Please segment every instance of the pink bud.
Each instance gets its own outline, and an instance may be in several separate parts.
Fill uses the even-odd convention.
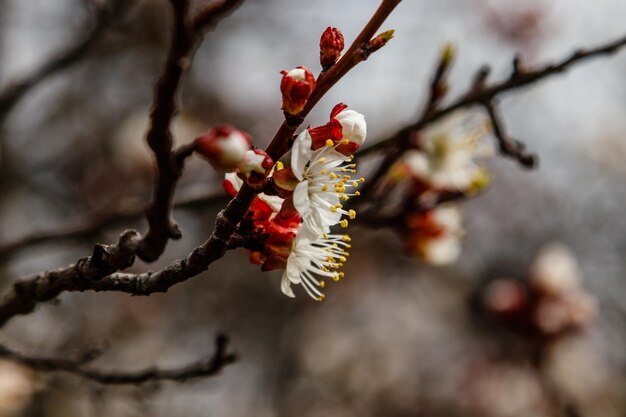
[[[252,144],[250,136],[246,133],[229,125],[219,125],[209,130],[201,136],[195,139],[195,150],[210,163],[215,169],[226,172],[233,172],[243,160],[246,153],[250,148]]]
[[[305,106],[307,101],[315,87],[316,83],[314,76],[306,67],[300,66],[288,71],[280,71],[283,75],[280,88],[281,88],[283,103],[283,110],[286,115],[294,116],[300,113]]]
[[[323,33],[320,40],[320,62],[324,71],[333,66],[337,61],[344,47],[344,39],[343,35],[339,29],[328,27]]]

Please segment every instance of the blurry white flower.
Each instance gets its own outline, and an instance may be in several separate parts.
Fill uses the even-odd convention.
[[[569,250],[563,245],[558,243],[551,243],[542,248],[530,267],[530,276],[531,284],[537,289],[549,295],[560,295],[566,292],[571,291],[579,287],[581,283],[581,278],[576,260]]]
[[[492,142],[483,140],[488,131],[486,123],[477,121],[459,113],[449,117],[423,131],[419,139],[419,148],[406,152],[404,159],[404,164],[410,175],[436,189],[466,191],[470,191],[484,187],[489,181],[488,172],[476,164],[475,159],[493,156],[494,151]]]
[[[461,215],[457,207],[453,205],[443,205],[428,212],[412,215],[407,221],[408,230],[407,243],[410,251],[429,264],[440,266],[450,264],[457,260],[461,251],[461,239],[464,234]]]
[[[19,416],[30,401],[36,389],[36,383],[33,374],[29,369],[10,361],[0,361],[0,416],[4,417]]]

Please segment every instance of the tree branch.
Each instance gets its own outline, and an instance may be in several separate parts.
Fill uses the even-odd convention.
[[[48,372],[64,372],[102,384],[113,385],[137,385],[149,382],[169,381],[182,382],[192,379],[211,377],[217,375],[226,366],[233,363],[237,360],[237,354],[228,351],[228,337],[222,334],[216,336],[214,353],[206,359],[175,369],[161,369],[153,367],[142,370],[131,372],[95,370],[84,366],[87,361],[83,359],[77,360],[53,359],[27,356],[0,345],[0,356],[22,364],[37,371]]]
[[[359,158],[380,150],[392,144],[397,144],[405,140],[412,132],[420,130],[434,122],[459,109],[479,105],[491,101],[496,97],[520,88],[527,86],[556,74],[561,73],[578,64],[590,59],[604,55],[614,54],[626,46],[626,35],[624,37],[592,49],[579,49],[570,56],[557,63],[547,65],[534,70],[524,71],[520,68],[512,73],[508,79],[489,85],[485,85],[487,73],[482,71],[481,81],[484,85],[480,88],[472,87],[469,92],[447,105],[422,117],[416,122],[401,129],[392,136],[360,150],[357,154]]]

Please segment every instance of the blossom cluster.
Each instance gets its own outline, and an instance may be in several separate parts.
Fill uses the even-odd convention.
[[[580,272],[575,259],[568,249],[561,244],[553,243],[544,247],[530,266],[527,280],[503,277],[492,281],[484,288],[482,296],[483,307],[492,317],[523,333],[546,338],[553,338],[584,327],[595,317],[597,308],[595,298],[583,288]]]
[[[444,265],[455,261],[459,257],[461,246],[461,239],[464,235],[461,214],[457,206],[450,202],[438,206],[440,201],[451,200],[459,196],[473,195],[486,187],[490,180],[488,170],[476,162],[491,156],[494,152],[492,142],[484,139],[490,130],[485,120],[472,115],[457,113],[415,134],[411,143],[411,147],[391,172],[391,182],[408,182],[410,205],[420,210],[410,210],[405,215],[403,233],[407,248],[412,254],[433,265]],[[435,208],[422,209],[431,206]]]
[[[356,165],[353,161],[353,154],[365,140],[366,126],[364,116],[343,104],[339,104],[332,110],[329,122],[322,126],[308,128],[299,133],[295,139],[287,166],[280,161],[275,164],[267,179],[268,187],[255,198],[240,227],[240,234],[245,237],[246,245],[251,263],[261,265],[262,271],[284,270],[281,287],[284,294],[294,298],[293,285],[301,285],[310,297],[321,301],[324,297],[325,279],[339,280],[344,275],[341,268],[348,257],[351,239],[348,235],[330,233],[333,226],[347,227],[349,219],[355,219],[355,210],[346,210],[343,205],[351,196],[359,194],[356,189],[363,180],[354,178]],[[242,179],[233,173],[228,173],[223,185],[229,194],[234,195],[243,183]]]

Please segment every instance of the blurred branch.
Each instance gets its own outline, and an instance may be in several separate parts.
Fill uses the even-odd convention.
[[[32,312],[37,303],[52,300],[64,291],[117,291],[140,295],[147,295],[157,292],[165,292],[172,286],[197,275],[206,270],[212,262],[222,257],[231,246],[230,240],[253,200],[259,192],[244,184],[237,194],[217,216],[214,229],[208,240],[195,249],[184,258],[175,261],[160,271],[137,274],[114,273],[128,267],[134,263],[134,255],[138,253],[140,248],[145,248],[145,242],[136,231],[125,231],[114,245],[96,245],[92,256],[80,259],[76,264],[56,271],[47,271],[33,277],[17,281],[9,292],[0,303],[0,327],[14,316]],[[367,58],[369,54],[367,48],[374,34],[401,0],[382,0],[379,7],[349,49],[335,66],[320,75],[317,86],[297,120],[285,120],[275,135],[266,152],[276,161],[288,150],[289,141],[306,116],[323,95],[353,67]],[[158,214],[167,214],[167,227],[171,228],[169,221],[169,208],[171,201],[157,201],[161,187],[158,183],[154,205],[158,205]],[[154,143],[155,152],[158,156],[168,149],[168,143]],[[170,142],[169,125],[165,127],[165,140]],[[173,5],[181,12],[185,7]],[[175,75],[181,69],[173,69]],[[176,186],[174,180],[170,186]],[[171,192],[166,196],[171,198]],[[163,224],[155,226],[161,228]],[[159,89],[157,85],[157,98]]]
[[[73,36],[77,41],[66,48],[58,52],[36,69],[11,82],[0,91],[0,125],[20,99],[34,87],[51,76],[71,66],[81,59],[91,48],[110,25],[133,2],[121,0],[112,0],[106,5],[93,6],[92,21],[87,26],[82,33]]]
[[[205,32],[213,29],[219,21],[229,15],[245,1],[243,0],[212,0],[206,5],[198,10],[193,17],[193,27],[196,32]]]
[[[508,79],[491,85],[486,85],[481,88],[473,88],[467,93],[451,103],[432,112],[422,117],[416,122],[403,128],[391,137],[377,142],[359,151],[357,156],[362,157],[385,148],[391,144],[397,144],[405,140],[413,132],[421,129],[451,113],[456,110],[482,104],[491,100],[500,95],[529,85],[553,75],[564,72],[577,64],[596,57],[613,54],[626,46],[626,36],[619,39],[592,49],[579,49],[569,57],[555,64],[549,64],[536,70],[524,71],[514,71]],[[485,83],[487,74],[484,67],[480,69]],[[515,57],[518,62],[520,57]]]
[[[237,360],[237,354],[228,351],[228,337],[222,334],[217,334],[215,341],[215,352],[208,358],[188,365],[184,367],[173,369],[161,369],[153,367],[133,372],[109,371],[96,370],[84,367],[86,363],[94,359],[92,355],[88,358],[76,360],[54,359],[27,356],[0,345],[0,357],[12,360],[38,371],[49,372],[63,372],[94,381],[101,384],[115,385],[137,385],[149,382],[169,381],[184,382],[190,379],[194,379],[215,376],[226,366]]]
[[[498,141],[499,147],[501,153],[517,160],[523,165],[527,167],[532,167],[536,165],[537,161],[537,156],[526,152],[524,143],[511,138],[507,134],[501,117],[498,109],[493,101],[488,101],[483,104],[490,118],[494,135]]]
[[[195,51],[202,38],[202,30],[213,28],[221,18],[228,16],[242,1],[222,0],[213,1],[199,11],[189,23],[189,0],[170,0],[174,19],[171,43],[165,66],[155,88],[150,118],[151,123],[146,136],[147,141],[156,159],[157,177],[155,181],[152,201],[145,212],[149,226],[148,231],[142,239],[137,254],[142,260],[150,262],[159,258],[165,249],[169,239],[179,239],[182,235],[174,220],[170,217],[176,184],[181,175],[185,159],[193,153],[193,146],[189,145],[172,151],[173,139],[170,130],[170,124],[177,110],[176,97],[184,72],[190,67]]]
[[[60,242],[71,240],[84,240],[97,235],[107,229],[120,224],[141,219],[145,213],[145,206],[140,203],[125,207],[106,211],[95,215],[91,218],[73,225],[55,230],[36,232],[13,241],[0,245],[0,263],[4,262],[16,253],[28,247],[45,243]],[[189,195],[174,202],[173,207],[177,209],[181,209],[202,206],[209,206],[226,199],[225,193],[218,189],[218,192]]]
[[[499,142],[500,150],[503,155],[516,159],[523,166],[531,168],[537,163],[535,156],[526,152],[523,143],[510,139],[505,132],[501,118],[494,104],[496,97],[566,71],[577,64],[596,57],[613,54],[626,46],[626,36],[591,49],[579,49],[568,57],[556,63],[547,65],[534,70],[526,70],[519,56],[515,56],[512,64],[513,70],[508,79],[488,85],[489,68],[485,65],[479,70],[470,89],[450,104],[440,107],[442,96],[440,86],[444,86],[447,67],[441,64],[445,62],[441,57],[432,80],[430,98],[422,115],[417,122],[404,127],[388,138],[377,142],[357,152],[356,156],[360,158],[381,151],[388,152],[361,191],[361,197],[355,201],[363,200],[370,191],[374,190],[389,168],[411,145],[411,138],[420,130],[457,110],[478,105],[484,107],[492,121],[495,135]]]

